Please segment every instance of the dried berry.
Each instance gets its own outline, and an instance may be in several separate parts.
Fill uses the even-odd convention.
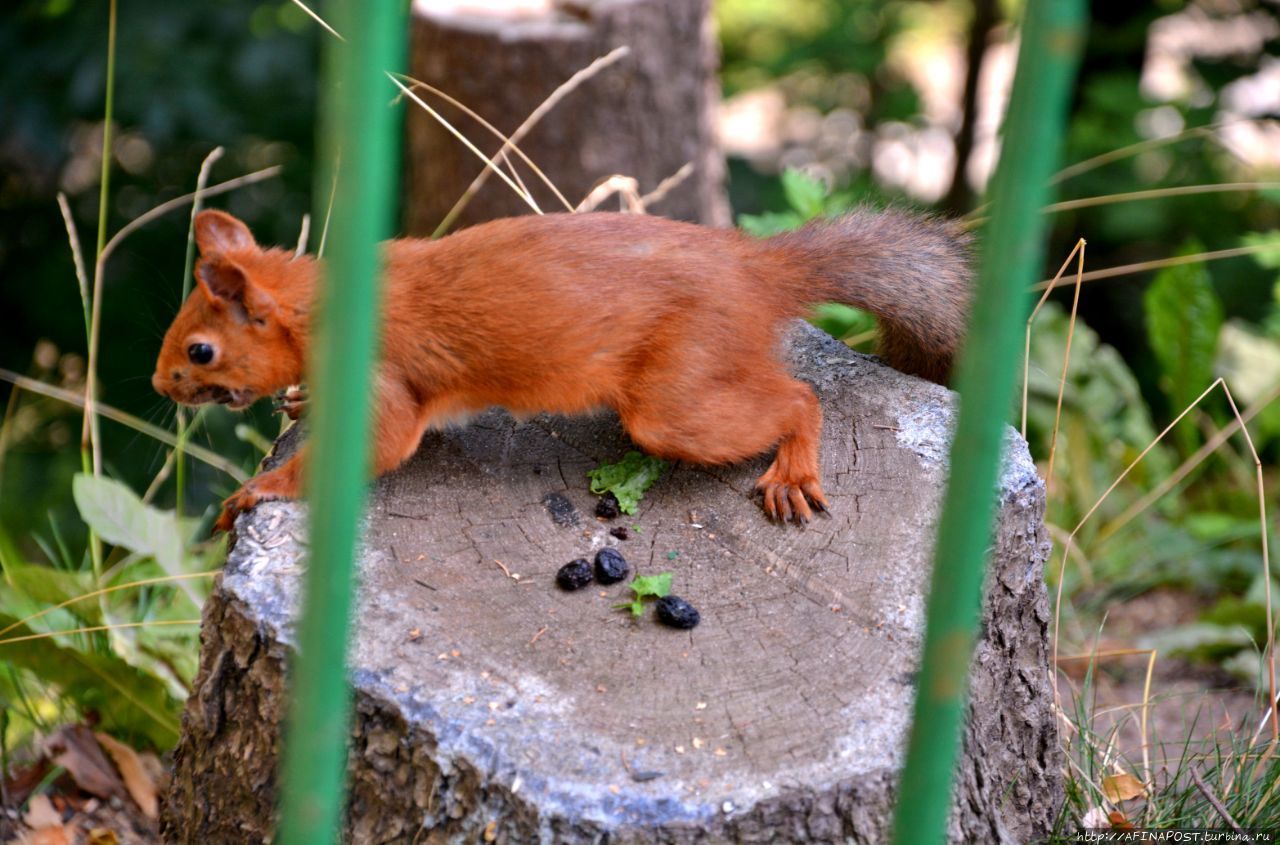
[[[605,493],[598,501],[595,510],[595,516],[609,520],[613,519],[619,516],[620,512],[619,502],[614,493],[611,491]]]
[[[629,540],[629,533],[626,526],[617,526],[609,530],[610,535],[619,540]]]
[[[628,573],[629,567],[623,556],[615,548],[607,547],[599,550],[595,558],[595,574],[598,581],[603,584],[612,584],[623,580]]]
[[[593,576],[591,565],[586,559],[580,558],[562,566],[556,574],[556,582],[559,587],[567,591],[572,591],[580,589],[591,583]]]
[[[671,627],[682,629],[690,629],[699,624],[700,614],[694,607],[684,600],[674,595],[670,595],[660,598],[656,603],[656,613],[658,621]]]

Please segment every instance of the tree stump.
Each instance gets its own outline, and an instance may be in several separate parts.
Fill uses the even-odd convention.
[[[428,436],[414,461],[376,483],[364,529],[352,670],[355,700],[347,836],[351,842],[508,843],[883,842],[887,838],[913,698],[930,566],[953,412],[948,390],[897,373],[798,322],[787,341],[793,369],[816,388],[824,409],[823,476],[833,512],[803,529],[768,523],[750,493],[769,456],[728,468],[674,467],[647,492],[635,516],[599,522],[585,472],[629,449],[615,417],[517,421],[496,410],[462,428]],[[240,518],[225,573],[205,609],[200,673],[185,712],[165,818],[169,842],[262,841],[271,831],[286,661],[294,646],[300,572],[304,565],[305,505],[271,502]],[[982,632],[971,674],[971,701],[949,834],[952,842],[1023,843],[1047,832],[1061,799],[1058,748],[1048,680],[1043,488],[1022,440],[1009,430]],[[606,546],[618,547],[639,575],[673,571],[675,592],[701,609],[702,623],[692,631],[674,631],[612,607],[629,596],[625,583],[566,594],[552,583],[560,565]]]
[[[546,97],[578,71],[621,45],[631,53],[577,87],[518,144],[573,204],[580,202],[603,179],[618,174],[635,178],[643,195],[690,162],[694,172],[648,211],[663,216],[715,225],[729,224],[723,160],[715,139],[714,112],[719,100],[718,49],[710,19],[710,0],[529,0],[525,2],[419,2],[413,5],[409,74],[448,93],[509,136]],[[405,216],[409,234],[429,236],[485,165],[422,109],[410,104],[407,117]],[[456,222],[456,228],[496,218],[530,213],[530,208],[493,174]],[[488,154],[496,153],[502,143],[454,108],[425,93],[421,96]],[[564,211],[548,189],[520,162],[522,178],[544,211]],[[617,208],[616,199],[601,208]]]

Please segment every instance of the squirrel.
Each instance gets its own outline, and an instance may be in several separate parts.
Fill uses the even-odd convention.
[[[496,405],[520,416],[542,412],[573,414],[611,407],[635,445],[655,456],[705,465],[739,462],[776,446],[776,458],[755,485],[770,519],[805,523],[828,506],[819,479],[820,406],[811,386],[790,376],[777,351],[782,327],[817,303],[833,300],[867,310],[879,318],[879,354],[898,370],[944,384],[963,337],[971,288],[969,241],[953,223],[902,211],[861,209],[767,238],[650,216],[613,213],[552,214],[498,219],[435,240],[397,239],[383,245],[381,352],[374,375],[375,403],[373,470],[380,476],[411,458],[425,432]],[[165,335],[152,382],[157,391],[182,404],[224,403],[237,410],[303,381],[321,260],[257,244],[245,223],[222,211],[204,210],[195,219],[196,285]],[[226,500],[214,530],[230,531],[236,515],[264,500],[299,497],[306,447],[279,466],[254,477]]]

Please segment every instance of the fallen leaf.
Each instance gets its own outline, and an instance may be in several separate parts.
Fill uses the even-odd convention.
[[[100,732],[95,734],[100,746],[108,752],[115,763],[129,794],[148,819],[158,819],[158,805],[156,784],[139,756],[133,749],[104,733]]]
[[[496,840],[497,822],[498,821],[494,820],[488,823],[484,829],[483,836],[485,842],[492,842]]]
[[[51,827],[62,827],[62,821],[61,816],[53,806],[48,796],[43,794],[32,796],[28,804],[28,808],[23,817],[23,823],[34,830]]]
[[[47,827],[24,833],[17,841],[17,845],[73,845],[74,838],[72,832],[64,826],[60,825],[56,827]]]
[[[113,830],[101,827],[90,830],[86,839],[86,845],[119,845],[119,840],[116,834]]]
[[[1103,777],[1103,793],[1110,802],[1119,802],[1144,796],[1147,791],[1139,779],[1127,773],[1120,774]]]
[[[64,767],[80,789],[101,798],[125,798],[128,794],[122,781],[104,754],[92,731],[83,725],[68,725],[60,728],[45,741],[44,752],[56,764]]]
[[[1119,831],[1127,831],[1134,830],[1135,826],[1119,811],[1112,811],[1107,815],[1113,829]]]

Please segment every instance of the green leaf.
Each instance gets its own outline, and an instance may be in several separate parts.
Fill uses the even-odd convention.
[[[810,220],[823,214],[827,191],[825,185],[820,181],[798,170],[788,169],[781,174],[781,185],[789,206],[805,220]]]
[[[661,598],[670,594],[673,577],[673,572],[666,571],[655,575],[647,576],[638,576],[630,583],[630,589],[634,592],[637,599],[648,597]]]
[[[646,456],[636,451],[629,451],[620,462],[601,466],[586,473],[591,480],[590,489],[596,496],[612,491],[619,503],[619,507],[622,512],[633,515],[644,494],[668,467],[668,463],[658,458]]]
[[[173,512],[163,512],[144,504],[128,486],[112,479],[83,474],[76,475],[73,481],[73,495],[82,519],[106,541],[144,555],[153,556],[168,575],[185,574],[188,570],[184,564],[183,541],[183,527]],[[177,582],[198,607],[201,602],[199,594],[188,582]]]
[[[1268,232],[1250,232],[1243,235],[1240,240],[1245,247],[1260,247],[1261,251],[1254,253],[1252,257],[1260,266],[1270,269],[1280,269],[1280,230]]]
[[[19,595],[41,608],[55,606],[91,592],[95,589],[92,572],[70,572],[14,560],[6,556],[4,560],[4,578],[11,593],[5,597],[11,599]],[[92,599],[71,603],[64,609],[90,627],[104,624],[100,605]],[[15,609],[13,602],[5,601],[7,610]]]
[[[55,638],[50,637],[0,645],[0,659],[27,670],[45,682],[56,687],[63,696],[75,702],[83,713],[96,713],[104,730],[131,740],[143,739],[161,751],[170,748],[178,739],[180,700],[171,696],[163,683],[130,665],[115,655],[104,653],[91,653],[58,644]],[[16,625],[3,636],[7,640],[37,633],[24,625]],[[0,613],[0,629],[7,629],[18,620]]]
[[[841,340],[856,334],[863,334],[875,328],[877,323],[871,314],[852,307],[836,303],[823,303],[816,306],[809,320],[812,324],[836,338]]]
[[[655,575],[647,576],[637,576],[629,585],[635,596],[633,601],[614,605],[614,609],[627,609],[636,617],[642,616],[644,609],[644,601],[645,597],[661,598],[670,594],[673,575],[669,570]]]
[[[759,215],[741,214],[738,218],[738,225],[745,232],[756,237],[766,237],[793,230],[800,227],[806,220],[800,215],[791,211],[784,212],[766,212]]]
[[[1213,290],[1209,275],[1201,262],[1163,269],[1143,296],[1149,342],[1162,371],[1161,387],[1170,401],[1171,414],[1181,413],[1212,381],[1214,361],[1220,329],[1223,323],[1223,309]],[[1176,428],[1175,435],[1184,452],[1194,448],[1195,433],[1192,427],[1183,425]],[[1180,256],[1202,252],[1202,246],[1192,241],[1179,251]]]

